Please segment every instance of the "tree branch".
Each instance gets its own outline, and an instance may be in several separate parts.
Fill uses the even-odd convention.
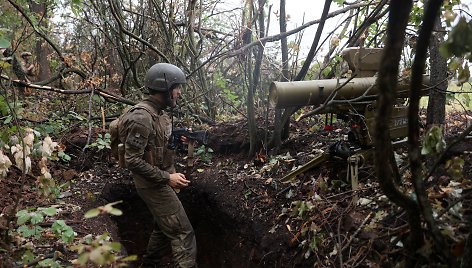
[[[249,49],[255,46],[265,42],[273,42],[278,41],[285,37],[295,34],[311,26],[319,23],[323,21],[323,18],[311,21],[304,24],[287,32],[265,37],[252,42],[245,45],[235,50],[227,52],[224,56],[224,58],[236,56],[244,53]],[[361,7],[370,5],[370,3],[361,2],[342,9],[337,10],[331,13],[328,13],[324,20],[334,17],[350,10],[355,9]]]
[[[129,31],[125,28],[122,22],[119,18],[116,12],[116,7],[112,1],[113,0],[108,0],[110,7],[111,12],[117,23],[121,31],[127,35],[140,42],[156,53],[167,62],[170,62],[166,55],[150,43]]]
[[[8,80],[15,84],[35,89],[44,90],[64,94],[87,94],[91,92],[91,89],[81,90],[66,90],[52,87],[48,86],[43,86],[19,80],[15,80],[1,73],[0,79]],[[115,95],[99,89],[95,89],[96,93],[105,98],[105,100],[119,102],[130,105],[134,105],[137,103],[130,100]]]
[[[430,38],[440,9],[442,5],[443,0],[429,0],[426,5],[423,22],[419,34],[416,51],[416,55],[412,67],[412,73],[410,95],[410,103],[408,113],[408,137],[409,155],[412,177],[418,202],[420,207],[421,212],[428,226],[436,248],[438,253],[441,253],[447,259],[446,263],[452,261],[449,250],[444,250],[448,248],[444,239],[434,220],[432,208],[427,195],[424,183],[423,168],[421,157],[420,143],[419,139],[420,135],[419,120],[419,103],[421,96],[422,81]]]

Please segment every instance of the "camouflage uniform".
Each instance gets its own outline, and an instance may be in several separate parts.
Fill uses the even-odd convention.
[[[170,243],[174,260],[177,267],[196,267],[196,241],[193,229],[189,221],[182,205],[175,192],[168,184],[170,173],[176,172],[173,165],[174,157],[174,151],[167,149],[167,142],[171,134],[172,125],[169,116],[163,111],[165,105],[152,99],[148,98],[132,108],[120,118],[118,127],[120,140],[125,146],[125,165],[133,174],[134,183],[138,193],[145,202],[153,216],[155,225],[148,244],[147,253],[147,258],[158,260]]]

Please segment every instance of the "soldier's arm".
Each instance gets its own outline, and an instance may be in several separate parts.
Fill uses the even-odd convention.
[[[139,175],[144,177],[150,180],[164,183],[168,183],[170,176],[168,172],[160,169],[156,166],[152,166],[144,160],[144,153],[146,145],[152,129],[149,128],[142,124],[140,122],[139,114],[133,123],[132,121],[128,127],[128,134],[126,138],[125,145],[125,163],[127,168],[132,172]]]

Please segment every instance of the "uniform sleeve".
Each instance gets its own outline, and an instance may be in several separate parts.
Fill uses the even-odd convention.
[[[168,183],[170,176],[168,172],[160,169],[156,166],[152,166],[144,160],[144,153],[152,128],[146,126],[147,121],[148,119],[141,115],[136,114],[133,121],[129,122],[127,129],[127,134],[125,142],[125,164],[128,169],[135,174],[141,176],[146,179],[160,183]]]

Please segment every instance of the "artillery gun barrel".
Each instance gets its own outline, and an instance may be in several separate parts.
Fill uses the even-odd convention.
[[[313,105],[318,106],[326,101],[327,98],[331,96],[334,91],[337,90],[333,100],[353,100],[360,97],[375,97],[378,93],[378,88],[376,84],[377,77],[371,77],[353,78],[350,80],[344,78],[340,79],[313,80],[307,81],[277,82],[272,82],[270,88],[269,99],[272,106],[276,108],[284,108],[298,106],[304,106]],[[410,82],[406,79],[398,81],[397,88],[397,97],[402,98],[408,97]],[[423,76],[423,82],[429,85],[429,76]],[[422,96],[427,92],[423,89]],[[345,85],[338,89],[343,83]]]

